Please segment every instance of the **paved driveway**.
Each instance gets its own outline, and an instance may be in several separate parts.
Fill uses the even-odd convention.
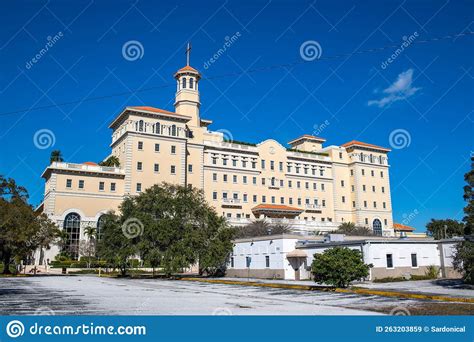
[[[413,300],[408,300],[350,294],[331,293],[315,291],[311,292],[281,289],[265,288],[166,280],[151,280],[100,278],[93,276],[45,276],[41,277],[15,278],[0,278],[0,315],[29,314],[81,315],[87,314],[110,315],[211,315],[215,314],[254,315],[357,315],[378,314],[372,310],[376,307],[386,307],[413,304]]]

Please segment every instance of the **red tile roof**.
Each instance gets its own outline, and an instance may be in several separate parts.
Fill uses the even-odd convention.
[[[349,147],[358,146],[365,147],[382,150],[385,151],[391,151],[390,149],[383,147],[375,145],[362,142],[354,140],[351,141],[346,143],[340,146],[348,148]]]
[[[311,135],[305,134],[287,143],[290,144],[291,144],[297,141],[305,139],[306,140],[312,140],[316,141],[325,142],[326,140],[326,139],[319,137]]]
[[[98,164],[94,162],[85,162],[82,164],[87,165],[97,166]]]
[[[185,66],[177,71],[177,73],[184,71],[189,71],[199,73],[199,71],[192,67],[188,65]]]
[[[130,108],[139,110],[143,110],[157,113],[166,114],[179,115],[177,113],[161,109],[153,107],[147,106],[132,106],[128,108]]]
[[[410,232],[415,230],[416,229],[410,226],[405,225],[397,223],[393,223],[393,226],[394,230],[401,231],[410,231]]]
[[[252,207],[252,211],[261,210],[266,210],[285,211],[290,211],[294,212],[295,211],[301,212],[304,210],[297,208],[284,205],[264,204],[260,204],[253,208]]]

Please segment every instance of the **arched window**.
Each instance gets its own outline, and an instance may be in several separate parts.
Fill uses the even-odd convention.
[[[171,128],[171,134],[172,136],[176,136],[177,134],[177,130],[176,125],[172,125]]]
[[[161,134],[161,126],[159,122],[158,121],[155,125],[155,134]]]
[[[382,235],[382,225],[380,220],[378,219],[374,219],[373,224],[373,230],[375,235],[383,236]]]
[[[98,220],[97,223],[96,230],[97,240],[100,240],[102,236],[103,232],[103,229],[105,221],[105,215],[101,215]]]
[[[186,78],[183,78],[182,81],[182,88],[185,89],[186,87]]]
[[[194,85],[194,83],[193,85],[194,80],[195,79],[191,78],[189,80],[189,88],[192,89],[193,89]]]
[[[141,119],[138,123],[138,130],[139,132],[143,132],[144,130],[144,121],[142,120]]]
[[[70,254],[71,259],[77,260],[79,252],[79,246],[80,228],[81,218],[79,214],[75,213],[69,213],[64,220],[64,230],[67,234],[67,239],[65,244],[62,250]]]

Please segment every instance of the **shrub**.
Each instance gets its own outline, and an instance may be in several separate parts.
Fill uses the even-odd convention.
[[[347,287],[352,281],[364,278],[369,275],[369,270],[372,265],[365,264],[362,258],[362,253],[358,250],[350,249],[346,247],[336,247],[325,250],[322,254],[315,254],[311,267],[315,282],[320,283],[324,283],[338,287]]]
[[[425,271],[425,276],[429,279],[434,279],[438,278],[439,271],[440,271],[439,267],[438,267],[434,265],[430,265],[429,267],[428,265],[426,272]]]
[[[408,280],[403,277],[386,277],[384,278],[378,278],[373,280],[374,283],[383,283],[396,282],[400,282]]]
[[[463,280],[466,283],[474,285],[474,241],[467,240],[460,243],[456,245],[456,251],[453,262],[453,265],[456,270],[462,274]]]

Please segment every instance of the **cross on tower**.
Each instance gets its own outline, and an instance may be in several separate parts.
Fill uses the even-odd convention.
[[[189,66],[190,59],[191,45],[188,41],[186,50],[185,52],[187,60],[187,66]]]

